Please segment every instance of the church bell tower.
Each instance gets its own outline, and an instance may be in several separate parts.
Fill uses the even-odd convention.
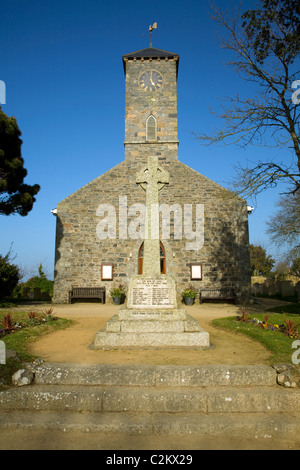
[[[122,56],[126,82],[125,113],[125,160],[146,162],[149,156],[165,157],[169,160],[178,160],[178,137],[177,114],[177,79],[179,56],[173,53],[151,47]]]

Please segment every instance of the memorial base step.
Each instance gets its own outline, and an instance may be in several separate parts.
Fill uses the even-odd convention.
[[[132,333],[134,332],[118,332],[120,333],[109,332],[104,329],[96,333],[94,342],[91,346],[91,349],[103,349],[118,348],[122,349],[127,348],[151,349],[158,348],[209,348],[210,346],[209,334],[200,327],[199,331],[193,332],[143,332],[143,331]]]

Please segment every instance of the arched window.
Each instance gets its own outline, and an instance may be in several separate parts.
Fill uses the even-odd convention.
[[[157,139],[157,125],[156,118],[152,115],[151,115],[147,118],[146,123],[146,140],[149,141],[156,141]]]
[[[163,245],[160,241],[160,258],[161,274],[165,274],[166,272],[166,267],[165,250]],[[143,254],[144,242],[143,242],[140,247],[139,251],[138,260],[138,274],[142,274],[143,272]]]

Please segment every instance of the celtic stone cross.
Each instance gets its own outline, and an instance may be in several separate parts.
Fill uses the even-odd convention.
[[[136,174],[136,183],[140,184],[142,188],[146,191],[146,203],[145,226],[145,233],[143,259],[143,275],[150,275],[148,276],[158,275],[161,273],[160,266],[160,250],[159,227],[159,204],[158,191],[162,189],[164,185],[169,183],[169,174],[158,165],[158,156],[148,157],[148,165]]]

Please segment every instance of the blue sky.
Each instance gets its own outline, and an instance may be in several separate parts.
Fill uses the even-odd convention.
[[[0,216],[0,253],[5,254],[13,241],[15,263],[27,271],[41,262],[50,276],[53,276],[56,220],[50,211],[62,200],[124,159],[124,124],[125,84],[122,60],[123,55],[149,46],[149,25],[158,22],[158,29],[153,32],[153,46],[180,54],[178,82],[178,108],[179,160],[211,179],[226,187],[228,181],[234,174],[233,165],[281,154],[279,150],[251,147],[244,151],[234,147],[201,146],[192,133],[209,131],[221,124],[210,112],[210,107],[217,111],[220,104],[219,97],[232,95],[238,92],[244,96],[252,92],[233,70],[226,66],[229,56],[220,48],[218,38],[223,33],[210,17],[209,2],[196,0],[162,0],[158,2],[86,0],[8,0],[0,2],[0,79],[6,83],[6,103],[1,108],[7,115],[16,117],[23,139],[22,154],[28,174],[25,182],[29,184],[37,183],[41,185],[36,204],[27,217],[15,216]],[[268,252],[279,258],[280,252],[272,246],[266,232],[265,221],[275,212],[279,191],[271,190],[258,197],[254,211],[249,218],[250,243],[262,243]],[[216,5],[228,8],[237,2],[215,0]],[[241,1],[243,10],[253,7],[254,1]]]

